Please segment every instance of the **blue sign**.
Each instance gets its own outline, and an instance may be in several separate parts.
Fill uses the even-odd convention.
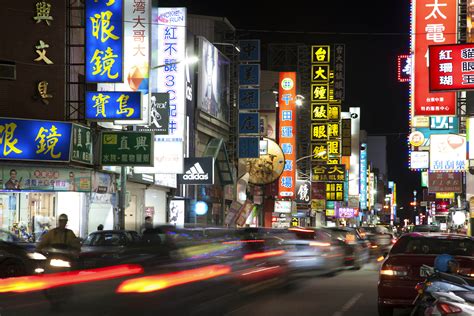
[[[239,134],[259,134],[259,113],[244,113],[240,112],[239,115]]]
[[[259,144],[260,140],[259,137],[239,137],[238,149],[239,157],[240,158],[259,158]]]
[[[255,88],[240,88],[239,91],[239,109],[244,110],[258,110],[259,108],[259,89]]]
[[[116,0],[112,1],[102,0],[86,0],[85,9],[85,62],[86,82],[99,83],[119,83],[123,82],[123,0]]]
[[[71,133],[72,124],[63,122],[4,118],[0,118],[0,159],[18,160],[55,161],[70,161]]]
[[[457,131],[459,124],[458,119],[457,117],[439,116],[431,116],[430,119],[430,129],[433,130],[452,130],[456,129]]]
[[[260,64],[240,64],[239,67],[239,85],[259,85],[260,83]]]
[[[109,121],[118,120],[139,120],[142,118],[141,107],[141,92],[120,92],[98,91],[88,91],[86,94],[85,104],[86,112],[86,119],[91,120]]]
[[[254,61],[259,62],[260,60],[260,40],[239,40],[238,45],[240,49],[239,57],[240,61]]]

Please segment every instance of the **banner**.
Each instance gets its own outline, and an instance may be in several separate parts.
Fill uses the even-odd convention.
[[[29,191],[64,191],[87,192],[91,191],[91,170],[85,170],[62,168],[32,167],[30,168],[17,167],[1,167],[0,190],[12,190],[16,191],[20,190]]]

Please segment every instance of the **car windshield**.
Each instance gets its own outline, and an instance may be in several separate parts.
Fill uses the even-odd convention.
[[[116,246],[125,245],[126,241],[126,239],[124,235],[119,233],[107,232],[103,232],[105,233],[98,233],[90,234],[83,244],[87,246]]]
[[[451,255],[466,256],[470,256],[474,255],[474,242],[469,239],[456,239],[438,238],[416,237],[402,237],[393,247],[391,251],[392,254],[398,254],[402,253],[409,254],[442,254],[446,253]]]
[[[413,232],[440,232],[441,230],[439,226],[427,225],[419,225],[414,227]]]

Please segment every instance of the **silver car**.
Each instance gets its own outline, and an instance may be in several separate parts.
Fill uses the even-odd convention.
[[[286,256],[291,272],[293,276],[308,275],[312,276],[323,275],[333,275],[344,267],[344,248],[340,241],[332,237],[328,231],[322,229],[304,228],[290,228],[289,231],[293,233],[293,239],[285,240]]]

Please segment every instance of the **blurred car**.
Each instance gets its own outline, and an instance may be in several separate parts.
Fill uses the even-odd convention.
[[[126,230],[104,230],[91,233],[82,243],[81,251],[79,259],[81,268],[92,268],[105,266],[128,262],[131,259],[140,253],[143,252],[141,248],[143,244],[140,236],[136,231]]]
[[[345,246],[343,242],[331,236],[330,232],[324,229],[290,228],[289,231],[293,233],[294,238],[284,241],[288,252],[284,255],[287,257],[289,266],[292,276],[323,275],[333,275],[345,266]]]
[[[329,231],[332,236],[338,240],[341,241],[344,246],[345,252],[344,260],[345,266],[349,266],[355,269],[360,269],[363,265],[369,261],[370,257],[370,242],[364,237],[360,233],[357,229],[349,227],[326,227],[325,230]]]
[[[5,278],[25,275],[29,275],[37,273],[43,273],[46,260],[46,257],[42,254],[35,251],[35,245],[31,243],[22,242],[19,238],[9,232],[4,230],[0,230],[0,278]]]
[[[365,234],[365,238],[369,240],[370,244],[370,254],[372,258],[377,258],[382,255],[386,255],[389,251],[396,240],[393,233],[390,232],[386,227],[382,226],[371,226],[369,227],[361,227]]]
[[[454,256],[459,261],[461,269],[460,273],[473,276],[474,270],[474,239],[465,235],[460,235],[441,233],[428,233],[416,232],[403,235],[392,248],[383,263],[379,274],[378,291],[378,307],[379,315],[384,316],[393,314],[393,308],[399,308],[410,307],[417,294],[415,287],[417,283],[423,281],[426,276],[421,268],[422,265],[433,266],[436,255],[449,254]]]

